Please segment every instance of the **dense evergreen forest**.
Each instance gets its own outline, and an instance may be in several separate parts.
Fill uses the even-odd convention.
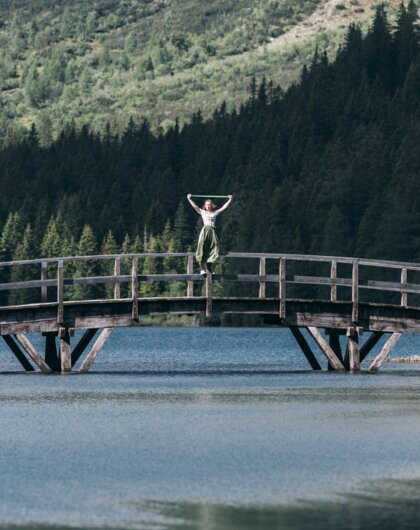
[[[35,126],[23,140],[0,150],[1,193],[0,197],[1,261],[34,257],[125,251],[187,250],[194,242],[198,225],[197,216],[186,201],[186,193],[233,193],[236,201],[220,220],[221,239],[226,250],[292,252],[413,260],[420,259],[420,66],[418,13],[414,3],[401,7],[396,27],[391,29],[383,8],[378,8],[370,30],[364,36],[356,26],[349,26],[346,40],[333,63],[323,54],[315,54],[311,66],[303,70],[300,81],[284,92],[263,78],[251,84],[249,100],[237,110],[229,111],[223,104],[206,122],[198,112],[189,124],[181,128],[177,124],[165,133],[153,134],[147,122],[137,125],[132,121],[122,135],[115,135],[109,128],[98,134],[85,127],[80,131],[68,125],[50,146],[41,146]]]

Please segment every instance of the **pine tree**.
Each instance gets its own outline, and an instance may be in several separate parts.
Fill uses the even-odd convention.
[[[85,224],[77,248],[77,252],[78,256],[89,256],[97,254],[97,242],[91,227]],[[94,260],[78,260],[76,263],[76,268],[75,273],[76,277],[90,277],[98,275],[98,263]],[[101,290],[98,285],[77,285],[75,288],[75,295],[78,300],[89,299],[93,299],[97,296],[99,297]]]
[[[13,256],[13,261],[28,260],[33,259],[35,254],[35,248],[31,226],[28,224],[25,229],[22,239],[17,246]],[[39,267],[32,265],[17,265],[12,268],[10,280],[12,282],[18,282],[38,279],[40,275]],[[40,297],[39,290],[35,289],[18,289],[10,292],[9,299],[9,304],[14,305],[26,304],[39,301]]]

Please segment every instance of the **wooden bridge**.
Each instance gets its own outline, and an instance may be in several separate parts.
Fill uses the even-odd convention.
[[[377,371],[403,332],[420,332],[420,264],[340,257],[250,253],[229,253],[222,257],[214,275],[204,277],[194,273],[194,257],[192,253],[143,253],[137,254],[66,257],[0,263],[0,334],[24,369],[30,371],[37,369],[45,373],[70,372],[85,353],[79,372],[87,372],[113,328],[136,326],[145,315],[167,314],[176,315],[201,315],[216,318],[221,315],[259,315],[268,324],[289,328],[312,368],[319,371],[321,367],[313,349],[314,344],[326,356],[329,369],[356,371],[386,333],[388,338],[369,362],[368,370]],[[38,352],[28,337],[32,333],[41,333],[45,338],[45,351]],[[80,339],[73,344],[76,329],[85,330]],[[359,336],[366,333],[367,337],[359,346]]]

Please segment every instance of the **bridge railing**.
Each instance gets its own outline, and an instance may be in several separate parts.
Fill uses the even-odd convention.
[[[287,299],[302,298],[352,303],[352,320],[356,322],[358,318],[359,304],[364,302],[393,304],[408,307],[420,307],[420,264],[345,257],[268,253],[244,253],[232,252],[222,256],[214,276],[208,275],[206,279],[194,271],[194,255],[190,253],[146,253],[64,257],[6,262],[0,263],[0,307],[21,306],[31,304],[57,304],[59,316],[66,301],[107,299],[136,301],[142,297],[166,296],[205,297],[210,314],[212,297],[238,296],[242,297],[275,298],[279,300],[279,316],[285,316]]]

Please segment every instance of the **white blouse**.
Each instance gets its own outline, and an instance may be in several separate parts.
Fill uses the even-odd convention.
[[[216,210],[211,212],[205,211],[207,210],[200,209],[200,214],[202,218],[204,226],[210,226],[215,227],[216,222],[216,218],[219,214],[221,210]]]

